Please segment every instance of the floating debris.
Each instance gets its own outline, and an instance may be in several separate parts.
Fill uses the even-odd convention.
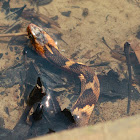
[[[68,12],[61,12],[62,15],[68,17],[70,17],[71,11],[66,11]]]
[[[82,15],[83,17],[87,17],[89,13],[88,8],[84,8],[83,11]]]
[[[0,60],[3,56],[3,53],[0,53]]]

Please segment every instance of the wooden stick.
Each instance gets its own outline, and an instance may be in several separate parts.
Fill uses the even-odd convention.
[[[112,51],[110,53],[112,57],[120,61],[125,62],[126,62],[126,60],[125,56],[118,52],[112,49],[111,48],[107,43],[105,39],[104,38],[103,36],[102,38],[102,42]]]
[[[124,45],[124,50],[126,58],[126,60],[128,68],[128,72],[129,76],[128,81],[128,101],[127,110],[127,114],[129,114],[130,110],[131,96],[131,86],[132,80],[131,67],[130,54],[129,56],[130,50],[130,45],[127,41]]]
[[[28,35],[27,32],[20,32],[22,33],[17,33],[5,34],[0,34],[0,37],[7,37],[20,36],[27,36]]]
[[[109,48],[111,47],[109,46],[103,36],[102,39],[102,40],[105,45],[112,51],[110,52],[114,52],[113,49]]]

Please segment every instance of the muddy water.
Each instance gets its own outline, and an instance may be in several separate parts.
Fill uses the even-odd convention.
[[[9,33],[24,32],[29,23],[33,23],[38,25],[49,33],[55,41],[57,41],[60,52],[67,57],[79,62],[81,62],[93,68],[99,76],[101,87],[101,94],[97,105],[90,119],[90,124],[94,124],[98,122],[103,122],[108,120],[112,120],[128,115],[126,114],[127,106],[127,84],[128,82],[127,67],[125,62],[117,60],[111,55],[110,50],[103,42],[103,37],[112,50],[117,50],[123,54],[123,44],[132,37],[140,38],[140,25],[139,21],[140,17],[140,4],[138,0],[116,1],[107,0],[103,1],[93,0],[59,0],[55,1],[47,0],[39,1],[29,0],[13,1],[2,0],[0,3],[0,33],[2,34]],[[2,129],[0,133],[2,136],[14,128],[18,122],[26,106],[26,100],[28,95],[36,83],[37,76],[40,76],[45,84],[44,86],[60,95],[59,99],[62,99],[63,104],[62,106],[63,110],[68,105],[70,101],[67,97],[71,94],[79,91],[79,81],[74,76],[55,68],[43,60],[29,48],[30,44],[28,38],[24,36],[17,37],[8,37],[0,38],[0,118],[0,126]],[[130,115],[140,113],[140,101],[139,84],[137,81],[132,88],[132,97]],[[31,131],[33,137],[35,136],[42,135],[42,133],[34,128],[35,130]],[[135,75],[134,71],[133,73],[134,82],[139,75],[140,74]],[[40,130],[41,124],[44,130],[43,123],[39,123],[38,130]],[[69,96],[73,99],[77,97]],[[48,132],[48,128],[46,128],[46,132],[44,134]]]

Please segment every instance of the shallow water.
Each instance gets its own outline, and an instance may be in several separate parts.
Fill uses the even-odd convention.
[[[84,63],[92,68],[99,76],[101,87],[101,94],[97,106],[93,112],[89,124],[93,124],[109,120],[113,120],[128,115],[126,114],[127,106],[127,86],[128,80],[127,71],[127,67],[125,62],[116,59],[111,55],[110,50],[103,42],[103,37],[112,50],[120,51],[123,55],[123,46],[125,42],[129,40],[129,38],[134,37],[140,38],[140,25],[139,21],[140,17],[140,2],[136,0],[120,1],[122,0],[114,1],[108,0],[104,1],[92,0],[83,1],[85,0],[62,0],[54,1],[46,0],[40,1],[28,0],[23,0],[19,1],[15,0],[10,1],[2,0],[0,3],[0,34],[22,32],[26,31],[28,24],[33,23],[44,29],[58,44],[58,48],[63,55],[76,61]],[[17,37],[8,37],[0,38],[0,99],[1,97],[0,106],[0,125],[1,129],[0,136],[8,135],[6,134],[15,127],[25,109],[27,97],[35,85],[36,83],[37,77],[41,77],[45,88],[58,95],[59,100],[62,102],[61,109],[68,107],[72,101],[76,100],[78,94],[74,97],[72,93],[78,93],[80,85],[79,80],[77,80],[76,76],[56,68],[38,56],[35,52],[30,49],[30,45],[28,37],[22,36]],[[30,137],[34,137],[45,134],[49,131],[46,120],[45,119],[33,125],[33,128],[27,128],[30,134],[27,135]],[[131,103],[130,115],[140,113],[140,104],[139,83],[132,88],[133,92],[132,102]],[[64,124],[58,121],[53,128]],[[133,73],[134,80],[139,76],[136,71],[137,75]],[[23,123],[23,128],[26,127]]]

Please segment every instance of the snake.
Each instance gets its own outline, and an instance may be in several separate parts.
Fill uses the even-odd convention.
[[[27,30],[28,36],[32,45],[33,50],[47,61],[53,64],[61,69],[72,72],[73,73],[77,75],[77,76],[80,80],[80,93],[77,99],[72,106],[70,110],[70,111],[74,117],[75,121],[78,125],[79,126],[83,126],[88,124],[93,110],[98,100],[100,93],[100,85],[99,80],[97,76],[94,71],[90,67],[78,62],[72,61],[74,60],[69,59],[61,54],[55,42],[51,37],[50,35],[46,33],[43,29],[32,23],[28,25]]]

